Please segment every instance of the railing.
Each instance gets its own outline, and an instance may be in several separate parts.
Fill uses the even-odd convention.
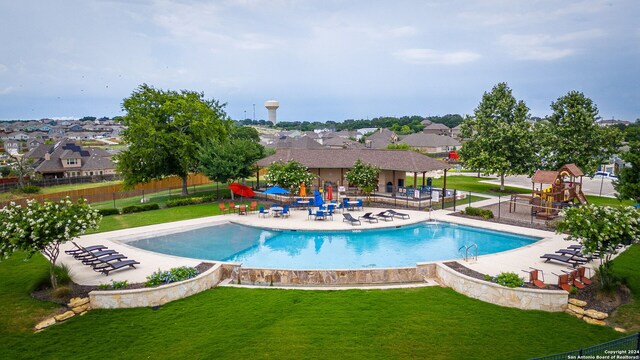
[[[478,248],[477,244],[473,243],[473,244],[466,246],[468,245],[465,245],[459,248],[458,252],[462,252],[461,251],[463,248],[465,250],[464,255],[464,259],[467,263],[469,260],[469,250],[475,248],[475,251],[474,260],[478,261],[477,260],[478,252]]]
[[[531,360],[551,360],[582,359],[640,359],[640,333],[636,333],[636,334],[597,345],[568,352],[541,357],[536,358]]]

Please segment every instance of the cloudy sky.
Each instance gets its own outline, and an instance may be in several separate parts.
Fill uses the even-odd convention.
[[[548,115],[550,103],[571,90],[581,90],[598,105],[601,117],[634,120],[640,117],[640,5],[637,0],[539,0],[319,1],[241,0],[199,1],[111,0],[45,1],[24,0],[0,2],[0,119],[37,119],[45,117],[121,116],[121,103],[139,84],[146,83],[162,89],[186,89],[204,92],[205,96],[227,103],[226,111],[233,119],[252,118],[254,103],[257,120],[267,118],[264,100],[279,99],[278,120],[336,121],[380,116],[468,114],[477,106],[483,93],[499,82],[507,82],[517,98],[525,101],[534,116]]]

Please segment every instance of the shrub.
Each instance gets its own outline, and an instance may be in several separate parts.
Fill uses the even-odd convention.
[[[159,270],[148,276],[144,286],[152,287],[164,284],[168,284],[174,282],[182,281],[187,279],[192,278],[198,275],[197,269],[190,267],[180,267],[176,268],[173,268],[168,271],[163,271]]]
[[[620,286],[626,284],[626,279],[618,275],[612,270],[613,264],[611,263],[603,263],[596,270],[596,275],[598,286],[600,291],[606,294],[610,294],[615,292]]]
[[[519,287],[523,286],[524,280],[515,273],[511,272],[503,272],[495,277],[495,282],[503,286],[512,288]]]
[[[13,192],[14,193],[33,194],[39,193],[41,190],[41,188],[37,186],[33,185],[24,185],[24,186],[16,188]]]
[[[107,209],[100,209],[98,210],[100,214],[100,215],[105,216],[114,215],[118,215],[120,214],[120,210],[116,208],[109,208]]]
[[[106,284],[102,283],[98,285],[98,288],[101,290],[107,290],[111,288],[111,284]]]
[[[112,281],[111,287],[114,289],[118,289],[125,288],[128,286],[128,281],[126,280],[122,281]]]
[[[134,213],[159,209],[159,205],[155,203],[153,204],[135,205],[124,207],[122,210],[122,214],[125,214]]]
[[[199,204],[204,202],[204,198],[183,198],[181,199],[169,200],[166,202],[166,206],[170,208],[171,207],[183,206],[190,205]]]
[[[56,277],[58,284],[62,285],[66,285],[70,283],[71,283],[72,279],[71,280],[70,268],[65,264],[59,264],[61,265],[56,265],[54,268],[54,273]]]
[[[485,219],[490,219],[494,217],[493,212],[490,210],[471,207],[467,207],[465,210],[465,214],[471,216],[480,216]]]

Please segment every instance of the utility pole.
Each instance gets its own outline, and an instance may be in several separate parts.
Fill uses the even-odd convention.
[[[255,104],[253,104],[253,121],[255,121],[256,120],[255,115]]]

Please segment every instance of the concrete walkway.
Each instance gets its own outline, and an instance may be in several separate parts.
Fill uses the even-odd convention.
[[[540,241],[524,247],[496,254],[480,256],[477,260],[467,262],[462,259],[453,259],[476,271],[494,276],[502,272],[514,272],[525,277],[523,270],[533,267],[543,270],[545,275],[545,282],[552,284],[557,283],[557,278],[553,273],[559,274],[568,269],[566,264],[544,263],[540,255],[553,252],[575,243],[565,241],[562,236],[550,232],[452,216],[451,211],[441,210],[429,212],[422,211],[400,210],[411,215],[411,220],[396,219],[390,222],[369,223],[363,222],[361,226],[354,226],[342,221],[342,214],[335,214],[333,221],[320,221],[308,220],[307,211],[293,210],[291,218],[261,218],[255,213],[244,216],[231,214],[128,229],[89,235],[77,239],[77,243],[86,246],[97,244],[102,244],[140,262],[136,269],[128,269],[115,271],[108,276],[92,271],[90,267],[83,265],[72,257],[61,252],[59,261],[70,266],[73,279],[78,283],[86,285],[95,285],[126,280],[130,283],[144,282],[147,276],[159,269],[164,270],[179,266],[194,266],[205,260],[185,258],[156,253],[129,246],[127,242],[166,233],[180,232],[196,228],[231,222],[274,229],[341,230],[369,229],[413,224],[431,219],[441,221],[532,236],[541,237]],[[365,211],[349,212],[356,218],[367,212],[379,212],[386,209],[365,208]],[[63,245],[62,250],[73,249],[72,243]],[[484,202],[498,201],[496,199],[489,199]]]

